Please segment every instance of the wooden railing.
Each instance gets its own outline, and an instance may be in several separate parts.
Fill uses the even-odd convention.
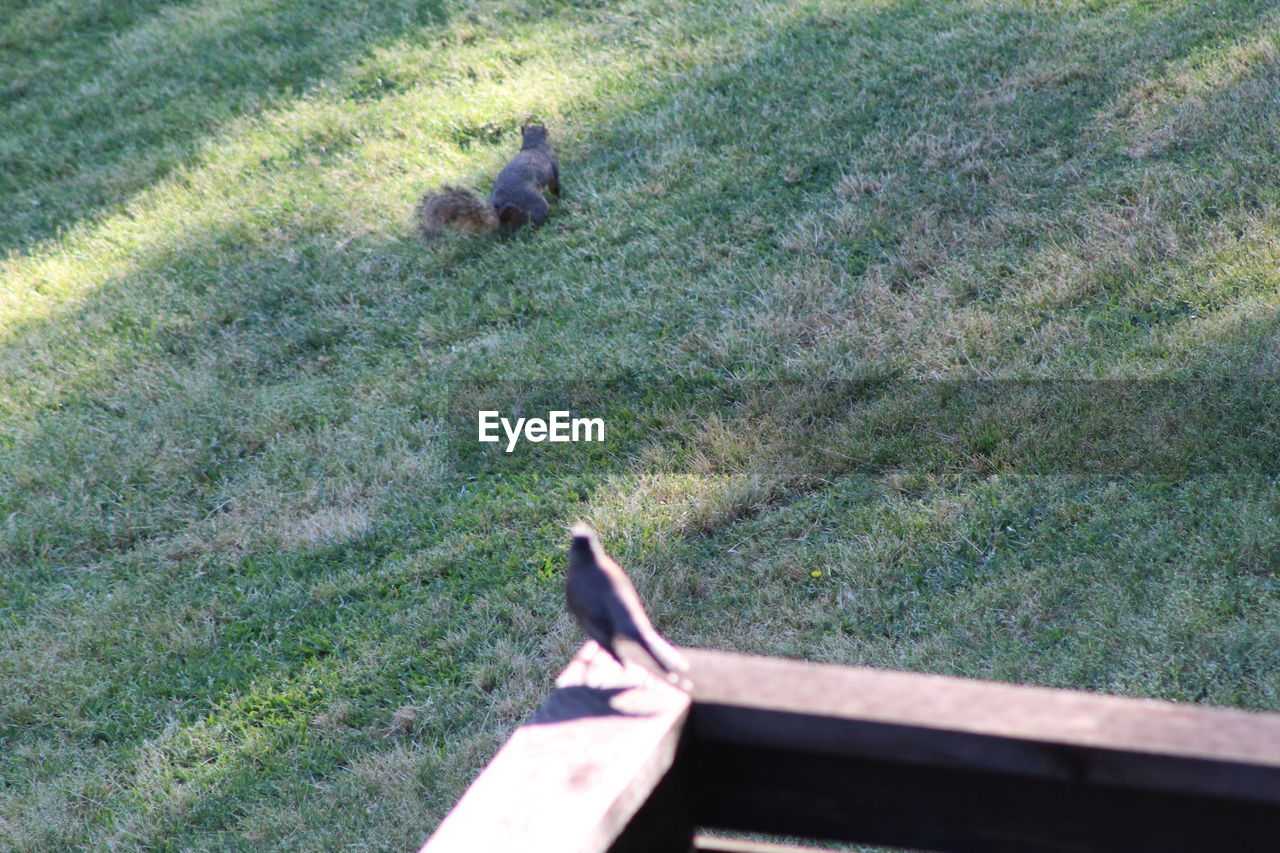
[[[633,667],[623,670],[602,654],[590,659],[590,643],[560,676],[557,688],[530,722],[518,729],[422,848],[422,853],[653,851],[774,851],[800,848],[714,838],[708,830],[731,830],[945,851],[1280,851],[1280,714],[1265,714],[917,674],[823,665],[689,649],[691,692],[682,691]]]

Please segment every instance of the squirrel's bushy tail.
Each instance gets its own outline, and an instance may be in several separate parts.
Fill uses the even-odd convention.
[[[474,232],[481,232],[496,229],[499,223],[497,214],[492,206],[467,189],[446,185],[439,192],[424,195],[417,208],[419,226],[423,236],[428,239],[443,233],[446,228],[452,227]]]

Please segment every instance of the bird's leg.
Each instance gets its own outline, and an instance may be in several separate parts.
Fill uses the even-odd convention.
[[[597,660],[603,652],[607,660],[612,660],[612,656],[608,654],[598,642],[593,640],[588,643],[589,650],[584,659],[583,682],[586,687],[611,687],[611,681],[608,677],[595,680],[591,677],[594,669],[598,672]]]
[[[593,641],[590,644],[592,647],[584,662],[583,682],[588,688],[593,686],[591,677],[593,665],[602,650],[598,644]]]
[[[619,661],[595,640],[588,642],[577,658],[582,665],[581,676],[583,686],[602,689],[641,686],[653,677],[644,667],[624,658]]]

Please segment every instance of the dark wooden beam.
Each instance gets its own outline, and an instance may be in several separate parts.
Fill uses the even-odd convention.
[[[957,851],[1280,850],[1280,716],[1064,691],[689,650],[694,704],[688,750],[680,758],[691,765],[694,819],[703,826],[879,844]]]
[[[666,773],[643,805],[631,819],[608,848],[608,853],[691,853],[694,841],[694,827],[689,806],[693,798],[689,765],[680,763],[677,752],[676,762]]]
[[[662,837],[667,845],[653,844],[646,848],[657,853],[687,853],[692,843],[693,824],[673,819],[685,800],[674,801],[670,793],[652,798],[673,764],[689,710],[689,695],[635,667],[621,668],[592,644],[587,644],[558,680],[556,689],[529,723],[519,727],[424,845],[421,853],[600,852],[613,846],[626,827],[638,819],[637,837]],[[651,801],[666,805],[662,814],[642,808]]]

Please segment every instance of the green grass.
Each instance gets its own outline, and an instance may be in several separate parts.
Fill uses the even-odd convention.
[[[636,578],[659,626],[678,643],[1280,711],[1280,484],[1277,480],[1280,246],[1280,4],[1251,2],[927,2],[313,3],[0,1],[0,553],[0,847],[25,851],[415,849],[580,643],[559,596],[567,524],[586,517]],[[486,188],[531,116],[546,122],[560,151],[566,196],[539,233],[418,242],[410,214],[419,194],[447,181]],[[524,446],[511,455],[472,439],[480,405],[527,414],[564,406],[607,419],[605,444]]]

